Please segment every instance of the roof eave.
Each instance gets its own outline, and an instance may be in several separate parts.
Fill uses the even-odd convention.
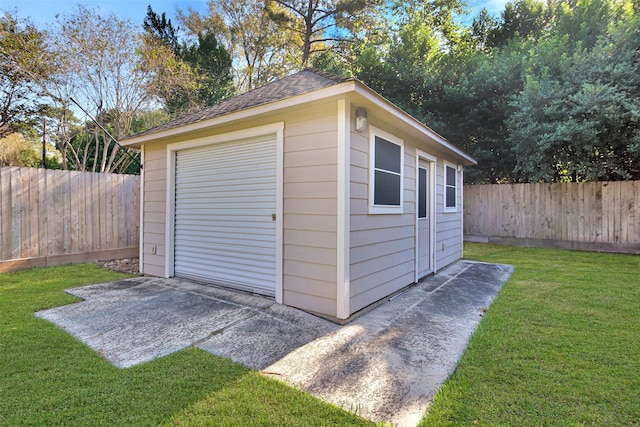
[[[247,119],[277,110],[295,106],[317,100],[348,93],[356,93],[375,105],[389,112],[398,120],[434,141],[453,154],[461,160],[464,165],[476,165],[477,161],[450,143],[443,137],[374,91],[358,80],[352,79],[327,87],[281,100],[264,104],[254,107],[241,110],[198,122],[161,131],[137,136],[121,141],[121,145],[129,147],[139,147],[147,142],[171,138],[240,120]]]
[[[200,131],[212,127],[256,116],[277,110],[302,104],[319,99],[342,94],[354,91],[355,87],[355,80],[350,80],[338,84],[281,100],[264,104],[257,106],[226,114],[202,121],[157,132],[132,137],[128,139],[121,141],[121,145],[129,147],[139,147],[143,144],[151,141],[173,137],[188,133]]]
[[[379,107],[391,112],[395,117],[407,125],[443,146],[446,150],[451,152],[461,159],[465,165],[477,165],[477,161],[466,153],[456,147],[436,132],[377,93],[373,90],[362,83],[358,82],[355,89],[356,93],[362,96]]]

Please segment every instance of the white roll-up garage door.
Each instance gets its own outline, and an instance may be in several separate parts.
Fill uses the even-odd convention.
[[[176,152],[175,187],[175,209],[174,276],[216,283],[270,295],[275,294],[276,259],[276,166],[277,146],[275,136],[218,144]]]

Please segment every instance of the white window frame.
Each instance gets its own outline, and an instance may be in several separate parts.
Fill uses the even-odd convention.
[[[391,134],[373,126],[369,126],[369,210],[369,214],[403,214],[404,194],[404,141]],[[400,203],[398,206],[392,205],[378,205],[374,204],[375,186],[375,138],[376,136],[396,145],[400,146]],[[384,171],[388,173],[394,172]]]
[[[460,185],[460,179],[457,165],[446,161],[444,161],[443,170],[443,208],[445,213],[453,213],[458,212],[459,208],[458,197]],[[447,207],[447,188],[451,187],[447,181],[447,166],[453,169],[455,173],[455,183],[454,187],[455,193],[454,201],[455,205],[452,207]]]

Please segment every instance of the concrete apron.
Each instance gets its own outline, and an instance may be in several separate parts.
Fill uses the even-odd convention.
[[[53,323],[77,337],[116,366],[125,368],[161,357],[190,346],[194,346],[243,364],[374,421],[413,426],[418,423],[438,389],[453,371],[482,315],[513,271],[512,266],[460,261],[341,326],[293,308],[276,304],[272,299],[177,279],[163,279],[143,277],[71,289],[66,292],[85,300],[79,303],[42,311],[35,314]]]

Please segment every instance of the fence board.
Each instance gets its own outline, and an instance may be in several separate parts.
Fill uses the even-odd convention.
[[[465,220],[465,235],[469,240],[516,244],[621,252],[640,253],[640,209],[637,202],[640,198],[640,181],[619,181],[615,182],[564,183],[548,184],[467,185],[464,192]]]
[[[22,222],[20,213],[21,207],[21,194],[22,190],[21,185],[21,176],[20,169],[16,168],[10,179],[11,198],[9,200],[11,204],[11,209],[12,227],[10,236],[11,236],[10,240],[12,245],[11,256],[13,258],[21,258],[21,236],[20,234]]]
[[[100,256],[117,253],[116,249],[123,249],[123,253],[135,253],[139,244],[139,176],[76,172],[10,167],[1,167],[0,172],[0,264],[0,271],[5,271],[4,265],[10,265],[7,260],[16,260],[15,265],[46,265],[46,258],[61,260],[91,258],[91,253]]]
[[[48,220],[47,215],[46,183],[47,175],[47,170],[43,169],[38,169],[38,175],[37,173],[38,181],[37,185],[38,191],[38,221],[39,225],[38,232],[38,239],[39,245],[37,254],[46,256],[48,252],[47,243],[47,224]]]

